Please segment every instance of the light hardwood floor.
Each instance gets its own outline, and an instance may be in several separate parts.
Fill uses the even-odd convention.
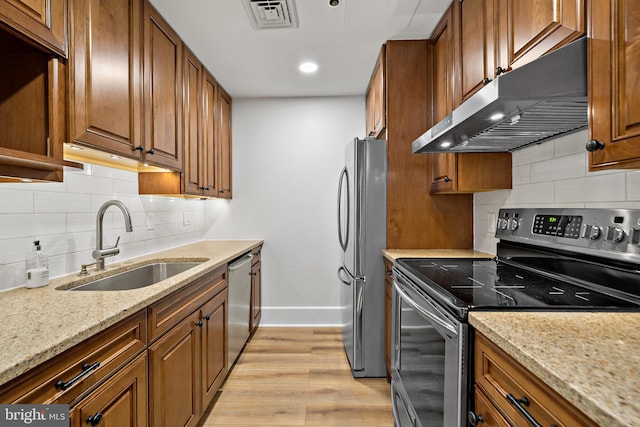
[[[353,379],[344,350],[340,328],[264,328],[260,327],[245,348],[209,414],[204,417],[200,425],[209,427],[244,426],[343,426],[392,427],[393,421],[389,385],[384,378]]]

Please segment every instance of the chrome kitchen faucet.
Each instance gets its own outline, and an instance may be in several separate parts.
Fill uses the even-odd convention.
[[[121,202],[117,200],[111,200],[104,203],[98,210],[96,221],[96,249],[92,252],[92,256],[96,261],[96,270],[100,271],[105,269],[105,258],[118,255],[120,251],[118,245],[120,237],[117,238],[116,242],[112,247],[106,248],[102,248],[103,240],[103,220],[106,210],[111,206],[117,206],[122,212],[125,219],[125,228],[127,232],[133,232],[130,213],[126,206]],[[83,266],[83,271],[81,274],[86,271],[86,266]]]

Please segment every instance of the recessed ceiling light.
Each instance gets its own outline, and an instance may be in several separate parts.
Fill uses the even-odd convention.
[[[330,7],[335,8],[339,6],[340,5],[340,1],[338,0],[329,0],[328,4],[329,6]]]
[[[307,62],[300,64],[299,68],[301,72],[308,73],[312,73],[317,71],[318,67],[317,63],[311,62]]]
[[[503,118],[506,115],[503,113],[494,113],[490,118],[490,120],[495,121],[497,121]]]

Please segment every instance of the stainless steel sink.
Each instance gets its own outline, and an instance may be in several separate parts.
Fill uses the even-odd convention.
[[[80,285],[67,289],[74,291],[116,291],[138,289],[151,285],[183,272],[202,263],[200,262],[159,262],[141,266],[137,268],[120,273],[105,277]]]

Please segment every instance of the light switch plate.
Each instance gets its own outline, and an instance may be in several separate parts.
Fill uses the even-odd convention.
[[[496,230],[496,214],[494,213],[489,213],[487,218],[488,224],[488,233],[495,234]]]
[[[183,214],[183,225],[186,226],[190,225],[192,221],[191,214],[191,212],[189,211],[184,211]]]
[[[155,229],[155,220],[154,213],[147,213],[146,216],[146,226],[147,230],[151,230]]]

